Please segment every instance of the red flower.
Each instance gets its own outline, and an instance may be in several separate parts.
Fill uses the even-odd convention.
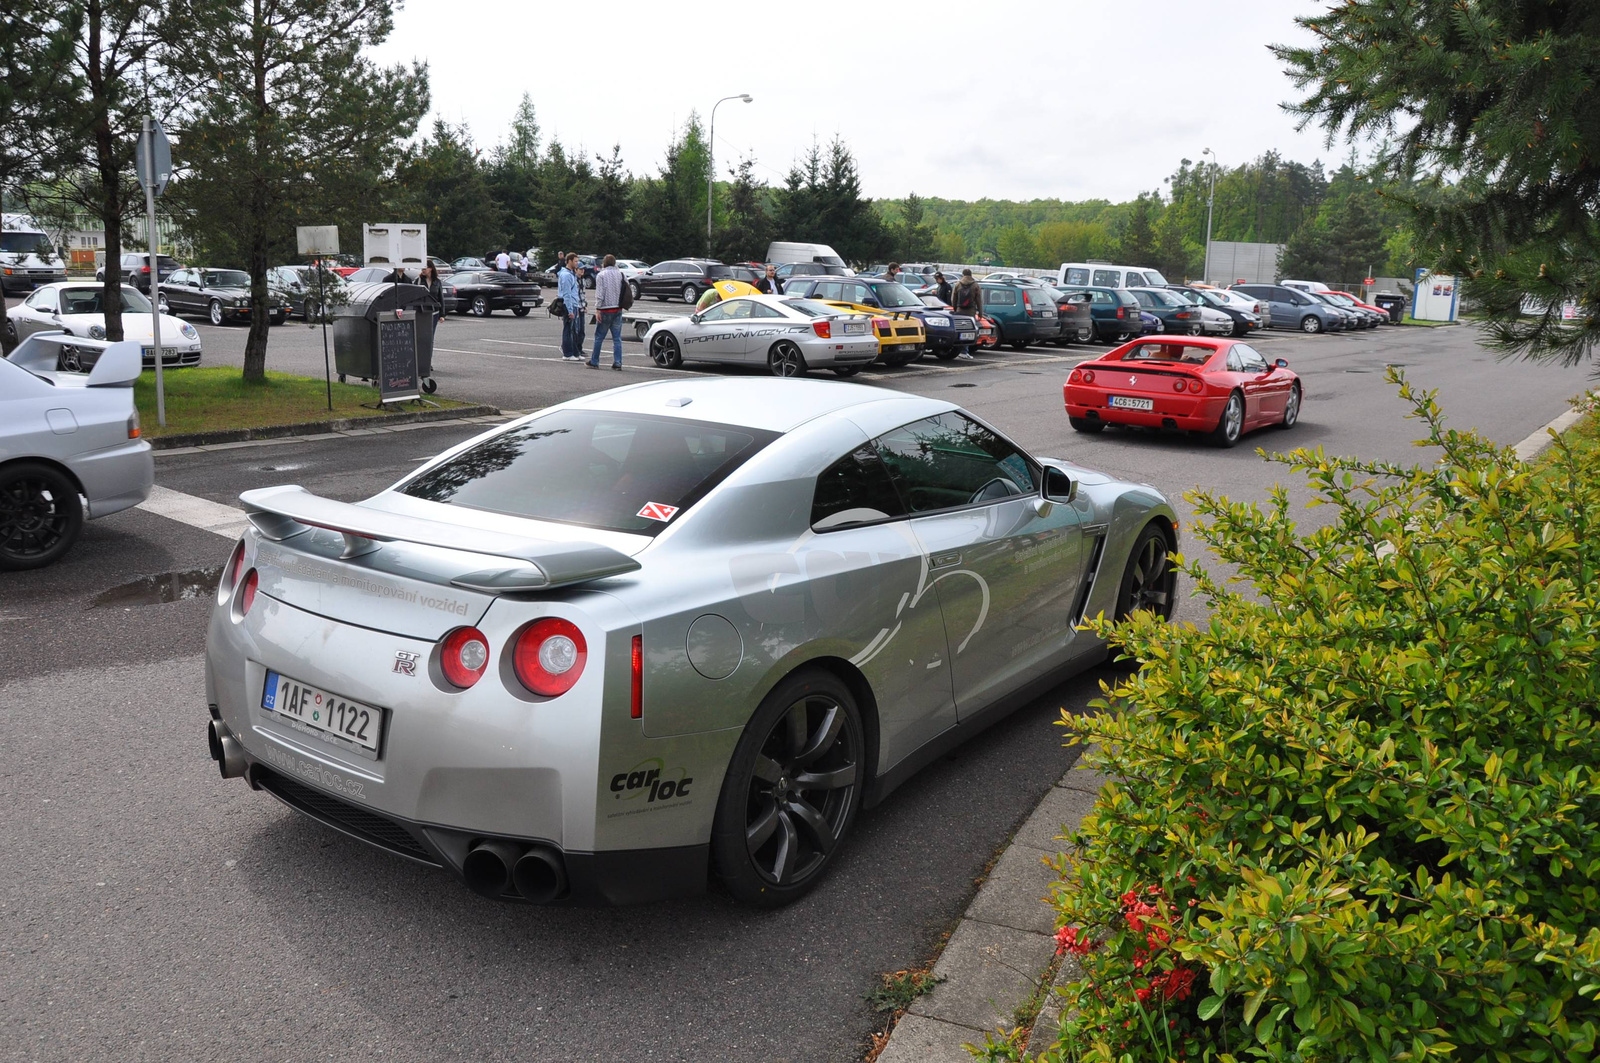
[[[1151,987],[1143,987],[1136,990],[1136,996],[1141,1004],[1148,1003],[1152,992]]]
[[[1067,926],[1059,929],[1055,936],[1057,944],[1057,955],[1062,955],[1069,952],[1079,955],[1087,954],[1093,948],[1093,942],[1079,927]]]
[[[1164,994],[1166,999],[1182,1001],[1187,999],[1192,994],[1195,972],[1187,968],[1176,968],[1167,975],[1164,985]]]

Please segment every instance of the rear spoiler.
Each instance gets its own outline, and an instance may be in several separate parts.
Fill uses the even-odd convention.
[[[344,537],[345,547],[340,557],[346,559],[377,551],[384,542],[405,542],[504,558],[519,562],[519,566],[470,572],[451,578],[450,584],[466,589],[494,593],[549,589],[582,583],[639,570],[640,563],[620,551],[599,544],[555,542],[384,511],[316,496],[297,484],[246,491],[239,496],[250,522],[262,536],[277,542],[289,539],[315,528],[336,531]]]

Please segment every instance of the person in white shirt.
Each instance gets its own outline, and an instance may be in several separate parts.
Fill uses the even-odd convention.
[[[508,272],[510,265],[510,257],[507,251],[503,250],[495,257],[496,269],[500,272]]]

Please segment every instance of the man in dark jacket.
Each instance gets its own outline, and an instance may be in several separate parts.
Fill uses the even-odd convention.
[[[976,320],[982,309],[980,286],[969,269],[963,269],[961,278],[954,288],[950,301],[956,313],[971,316]],[[972,346],[968,345],[958,357],[962,360],[970,359],[972,355]]]
[[[953,305],[953,291],[952,287],[942,272],[935,272],[934,276],[937,297],[945,303]]]
[[[759,292],[771,295],[783,295],[783,288],[781,280],[776,276],[776,266],[768,264],[765,270],[765,275],[756,282],[755,286]]]

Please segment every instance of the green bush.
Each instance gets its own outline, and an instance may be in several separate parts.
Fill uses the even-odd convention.
[[[1197,536],[1238,573],[1239,593],[1186,564],[1212,609],[1205,626],[1163,624],[1146,617],[1098,626],[1144,666],[1107,693],[1096,715],[1062,721],[1110,780],[1079,832],[1058,893],[1062,949],[1080,953],[1087,979],[1068,988],[1069,1020],[1048,1058],[1064,1060],[1591,1060],[1600,1056],[1600,704],[1594,667],[1600,622],[1600,489],[1594,444],[1561,444],[1535,469],[1476,436],[1446,430],[1432,394],[1419,394],[1394,375],[1442,458],[1423,468],[1329,458],[1315,450],[1274,458],[1307,476],[1318,504],[1334,506],[1334,520],[1309,534],[1297,530],[1281,488],[1264,507],[1197,492]]]

